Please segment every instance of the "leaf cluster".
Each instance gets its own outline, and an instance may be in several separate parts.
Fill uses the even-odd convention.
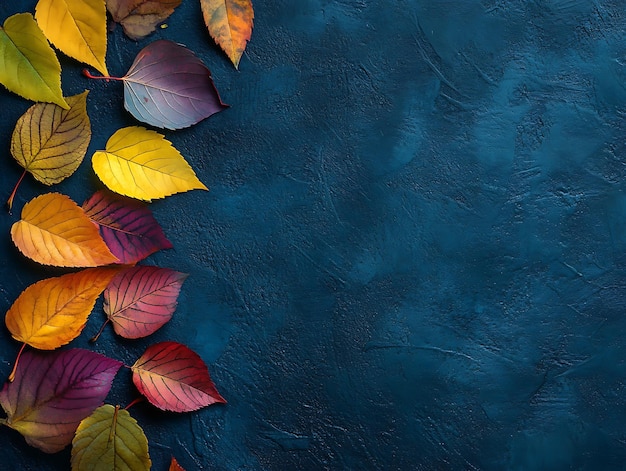
[[[183,413],[226,401],[219,393],[202,358],[182,343],[167,341],[150,345],[131,366],[83,348],[61,348],[80,336],[101,295],[106,318],[94,342],[109,323],[118,336],[134,340],[151,335],[173,318],[186,274],[167,268],[139,264],[153,253],[173,247],[146,203],[190,190],[207,190],[187,161],[163,134],[143,126],[129,126],[112,133],[104,148],[91,155],[92,169],[107,189],[98,191],[81,205],[61,193],[44,193],[22,206],[20,219],[11,226],[11,240],[24,256],[42,265],[68,268],[74,271],[36,282],[22,291],[5,315],[5,326],[21,347],[10,375],[0,392],[0,404],[6,415],[0,422],[22,434],[29,444],[47,453],[55,453],[72,444],[72,469],[135,470],[150,469],[148,439],[137,422],[126,409],[104,403],[120,367],[129,368],[139,396],[160,410]],[[125,109],[137,120],[151,127],[173,130],[189,127],[227,108],[221,99],[206,65],[190,49],[170,40],[156,40],[141,50],[123,77],[110,77],[106,65],[107,32],[118,23],[130,39],[137,40],[147,36],[172,15],[182,0],[38,0],[33,13],[19,13],[6,19],[0,29],[0,83],[12,92],[35,102],[17,121],[11,139],[11,155],[24,170],[7,202],[10,211],[20,183],[28,173],[45,186],[55,185],[72,175],[83,162],[93,134],[87,110],[88,90],[74,96],[63,96],[60,65],[56,50],[100,72],[99,77],[84,69],[87,78],[123,81]],[[209,33],[237,69],[251,35],[254,16],[251,0],[198,0]],[[173,457],[169,470],[183,469]]]

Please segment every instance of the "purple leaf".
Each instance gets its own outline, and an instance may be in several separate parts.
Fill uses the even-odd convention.
[[[172,244],[165,236],[160,226],[146,205],[133,199],[119,197],[105,191],[98,191],[83,204],[83,209],[89,218],[98,225],[102,237],[112,253],[124,264],[132,264],[144,259],[158,250],[172,248]]]
[[[212,80],[210,71],[194,53],[182,45],[166,40],[158,40],[150,44],[140,51],[130,69],[122,79],[124,83],[125,108],[138,120],[154,126],[173,130],[188,127],[228,107],[223,104]]]
[[[51,353],[31,352],[24,352],[17,368],[14,382],[7,382],[0,393],[0,404],[8,416],[5,424],[21,433],[29,444],[47,453],[56,453],[71,443],[74,433],[80,422],[102,404],[110,389],[113,380],[122,363],[91,351],[80,349],[70,349]]]
[[[111,281],[104,294],[104,309],[109,319],[113,324],[115,332],[122,337],[135,339],[144,337],[153,333],[170,320],[177,306],[177,300],[183,283],[188,275],[170,269],[147,266],[137,266],[117,274]]]

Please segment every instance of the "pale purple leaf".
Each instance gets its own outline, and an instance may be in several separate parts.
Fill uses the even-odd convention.
[[[154,126],[173,130],[188,127],[228,107],[223,104],[212,80],[210,71],[195,54],[184,46],[168,40],[158,40],[150,44],[140,51],[130,69],[122,79],[124,83],[124,94],[125,108],[138,120]]]

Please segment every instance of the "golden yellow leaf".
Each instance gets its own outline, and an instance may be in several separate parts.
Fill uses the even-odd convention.
[[[105,59],[107,43],[106,12],[105,0],[39,0],[36,7],[35,18],[39,26],[51,43],[67,55],[79,61],[92,66],[103,74],[108,75]]]
[[[56,184],[74,173],[82,161],[87,150],[91,137],[91,129],[86,107],[87,90],[81,94],[66,98],[70,108],[66,110],[54,104],[46,103],[37,103],[27,110],[19,119],[12,135],[11,150],[13,156],[19,164],[37,180],[47,185]],[[9,199],[8,205],[11,209],[13,199],[21,178]]]
[[[201,0],[201,6],[205,23],[210,34],[218,45],[224,50],[237,69],[241,58],[252,33],[254,15],[253,6],[251,0]]]
[[[104,184],[114,192],[134,198],[147,201],[194,189],[207,189],[182,156],[163,135],[142,127],[134,126],[120,129],[108,140],[105,151],[98,151],[93,154],[92,163],[95,172]]]
[[[40,281],[25,289],[7,312],[5,319],[5,324],[15,340],[25,343],[37,349],[52,350],[68,343],[81,333],[97,299],[114,275],[119,271],[115,268],[90,268],[82,271]]]
[[[12,225],[11,234],[13,241],[20,251],[26,256],[41,264],[68,267],[92,267],[106,265],[119,262],[117,258],[112,254],[101,237],[96,227],[82,209],[67,196],[56,193],[48,193],[35,198],[25,205],[22,211],[21,219]]]
[[[0,29],[0,82],[11,91],[29,100],[55,103],[64,108],[68,108],[68,104],[64,100],[61,88],[61,68],[55,53],[30,13],[21,13],[9,17]]]

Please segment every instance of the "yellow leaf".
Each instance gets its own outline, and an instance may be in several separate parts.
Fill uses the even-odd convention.
[[[68,104],[64,100],[61,88],[61,68],[56,55],[30,13],[21,13],[8,18],[0,29],[0,82],[11,91],[29,100],[55,103],[64,108],[69,108]]]
[[[66,98],[70,108],[66,110],[54,104],[36,103],[18,120],[12,136],[11,149],[12,155],[22,167],[39,181],[47,185],[56,184],[74,173],[82,161],[87,150],[91,137],[91,129],[86,107],[87,90],[82,94]],[[9,200],[10,209],[17,185]]]
[[[67,55],[79,61],[92,66],[103,74],[108,75],[105,60],[107,43],[106,14],[105,0],[39,0],[36,7],[35,17],[39,26],[51,43]]]
[[[10,308],[5,317],[5,324],[15,340],[25,343],[37,349],[52,350],[68,343],[81,333],[98,297],[118,270],[114,268],[94,268],[40,281],[26,288]]]
[[[11,234],[13,241],[20,251],[26,256],[41,264],[68,267],[94,267],[120,262],[117,258],[112,254],[102,239],[96,227],[86,215],[81,208],[68,197],[57,193],[50,193],[39,196],[25,205],[22,211],[21,220],[12,225]]]
[[[238,68],[239,62],[252,33],[254,15],[253,6],[251,0],[201,0],[201,6],[205,23],[210,34],[216,42],[226,53],[236,68]]]
[[[207,189],[205,185],[199,180],[192,169],[182,156],[163,135],[142,127],[135,126],[120,129],[108,140],[105,151],[98,151],[93,154],[92,163],[95,172],[104,184],[114,192],[134,198],[147,201],[194,189]]]
[[[111,405],[105,404],[97,409],[78,426],[72,445],[71,467],[72,471],[150,471],[151,461],[149,455],[147,438],[135,419],[131,417],[128,411]]]

